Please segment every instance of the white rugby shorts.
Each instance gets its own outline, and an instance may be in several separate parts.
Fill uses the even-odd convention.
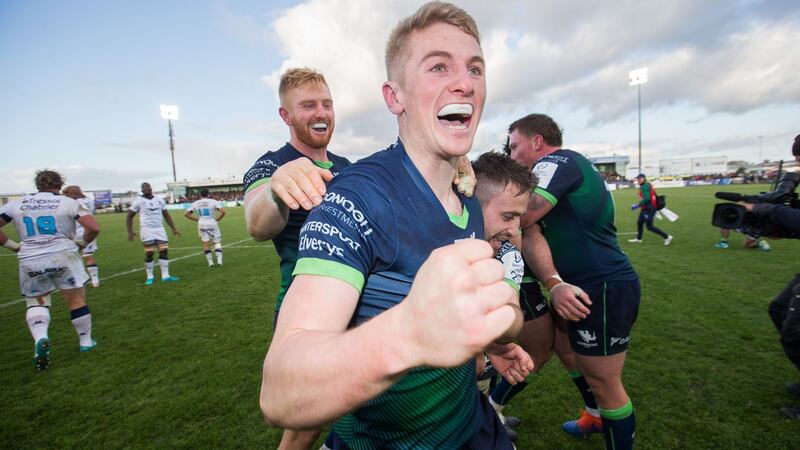
[[[217,224],[209,225],[198,225],[198,233],[200,238],[202,242],[207,242],[210,240],[216,243],[221,242],[221,233]]]
[[[19,262],[19,276],[21,293],[27,298],[33,298],[45,295],[57,289],[74,289],[82,287],[88,281],[89,277],[84,267],[83,262],[77,251],[63,251],[33,258],[27,258]]]
[[[148,243],[156,241],[168,242],[168,240],[164,226],[156,228],[146,228],[142,227],[140,230],[140,238],[143,243]]]

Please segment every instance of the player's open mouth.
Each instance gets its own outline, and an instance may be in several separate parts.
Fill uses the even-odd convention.
[[[317,123],[312,123],[310,126],[311,129],[318,132],[323,132],[321,133],[327,132],[328,128],[328,124],[323,122],[315,122]]]
[[[439,110],[437,116],[440,123],[448,128],[460,130],[465,129],[469,126],[473,112],[473,106],[470,104],[448,104]]]

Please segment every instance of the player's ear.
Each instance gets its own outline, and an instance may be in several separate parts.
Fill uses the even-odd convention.
[[[390,81],[385,81],[382,86],[382,92],[386,105],[392,114],[399,115],[404,112],[405,108],[402,99],[402,94],[400,91],[400,87],[398,83]]]
[[[279,108],[279,115],[288,126],[292,126],[289,112],[282,106],[280,107]]]

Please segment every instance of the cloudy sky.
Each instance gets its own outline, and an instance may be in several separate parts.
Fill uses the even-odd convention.
[[[172,178],[166,121],[159,117],[159,103],[179,105],[181,117],[175,124],[176,163],[179,180],[240,176],[264,151],[278,149],[289,137],[277,113],[277,80],[286,67],[311,66],[325,72],[335,101],[337,124],[330,150],[355,160],[386,146],[396,137],[396,124],[380,97],[380,84],[384,81],[383,48],[391,26],[424,3],[416,0],[202,1],[0,1],[0,107],[0,193],[31,191],[34,170],[46,167],[62,170],[70,181],[89,189],[131,190],[148,180],[159,190]],[[642,87],[643,164],[656,166],[659,159],[726,155],[730,160],[787,159],[792,140],[800,131],[800,12],[796,0],[548,1],[456,1],[474,17],[480,29],[487,66],[488,99],[472,154],[500,147],[510,121],[534,111],[552,115],[565,131],[565,146],[591,156],[627,155],[637,162],[637,90],[627,84],[630,69],[649,67],[649,82]]]

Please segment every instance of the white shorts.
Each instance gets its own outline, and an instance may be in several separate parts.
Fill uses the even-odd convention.
[[[211,240],[215,243],[219,243],[221,240],[221,233],[217,224],[211,225],[198,225],[198,233],[200,238],[202,242],[207,242]]]
[[[20,288],[24,297],[31,298],[45,295],[57,289],[74,289],[83,287],[89,278],[79,254],[73,251],[64,251],[33,258],[29,258],[19,262],[19,270]]]
[[[141,241],[145,244],[159,242],[168,242],[166,232],[163,226],[158,228],[140,228],[140,235]]]
[[[90,242],[87,246],[80,250],[82,255],[87,256],[91,255],[98,250],[97,242],[96,238],[94,241]]]

